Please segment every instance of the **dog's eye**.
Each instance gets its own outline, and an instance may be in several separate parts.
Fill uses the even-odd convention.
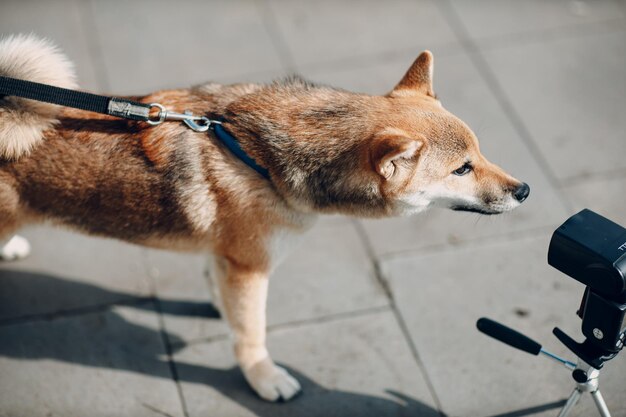
[[[472,165],[471,167],[470,163],[466,163],[461,167],[459,168],[454,171],[453,172],[454,175],[461,176],[465,175],[472,171]]]

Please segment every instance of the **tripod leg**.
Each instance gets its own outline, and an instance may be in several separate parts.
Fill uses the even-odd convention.
[[[602,417],[611,417],[610,413],[606,404],[599,389],[598,390],[591,392],[591,394],[596,405]]]
[[[567,417],[572,409],[576,405],[580,398],[582,393],[581,392],[577,387],[572,393],[563,407],[561,411],[558,416],[559,417]]]

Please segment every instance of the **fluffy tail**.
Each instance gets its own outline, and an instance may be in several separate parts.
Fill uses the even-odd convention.
[[[4,76],[42,83],[67,88],[76,88],[75,75],[73,65],[60,51],[57,47],[47,40],[39,38],[31,34],[10,36],[0,40],[0,76]],[[59,107],[54,105],[11,96],[0,97],[0,159],[16,159],[25,154],[29,153],[42,139],[43,131],[49,128],[57,121],[56,117]]]

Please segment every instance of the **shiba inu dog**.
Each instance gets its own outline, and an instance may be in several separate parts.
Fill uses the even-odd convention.
[[[530,188],[490,162],[480,153],[477,138],[467,125],[444,109],[432,90],[433,57],[429,51],[421,53],[398,84],[385,96],[357,94],[292,78],[266,85],[250,84],[221,85],[210,83],[187,89],[161,91],[133,99],[148,103],[158,102],[170,109],[218,118],[250,157],[270,174],[266,179],[226,149],[210,132],[198,133],[177,122],[155,126],[8,96],[0,98],[0,238],[8,242],[0,248],[0,256],[6,259],[27,256],[29,243],[14,234],[22,225],[46,221],[92,235],[109,237],[152,247],[207,253],[209,257],[214,300],[233,331],[235,355],[247,381],[264,400],[291,399],[300,389],[298,382],[273,362],[265,346],[265,308],[269,275],[284,251],[281,241],[304,232],[319,213],[339,213],[363,217],[412,215],[434,206],[494,215],[515,208],[527,198]],[[76,88],[72,66],[52,44],[33,37],[16,36],[0,42],[0,75],[70,88]]]

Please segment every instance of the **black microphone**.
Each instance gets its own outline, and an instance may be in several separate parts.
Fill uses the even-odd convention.
[[[541,351],[542,347],[540,344],[526,336],[508,327],[487,318],[480,318],[476,323],[478,330],[487,335],[513,347],[534,355],[538,355]]]

